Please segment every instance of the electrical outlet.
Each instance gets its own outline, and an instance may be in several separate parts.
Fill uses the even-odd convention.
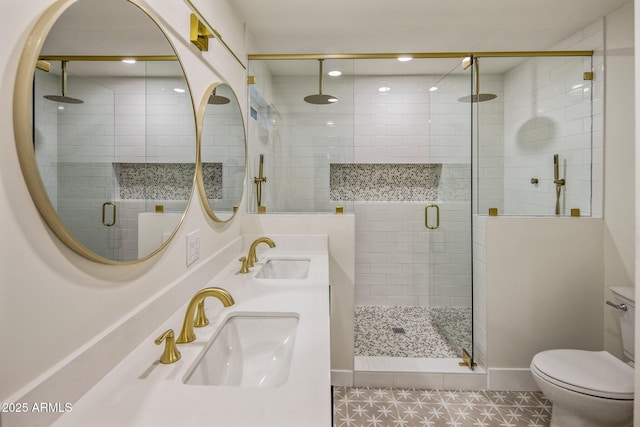
[[[199,230],[195,230],[186,235],[186,262],[187,266],[188,266],[195,262],[199,257],[200,251],[200,247]]]

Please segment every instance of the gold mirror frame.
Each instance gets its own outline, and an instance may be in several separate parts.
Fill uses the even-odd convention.
[[[247,157],[247,141],[244,117],[237,96],[231,87],[224,83],[213,83],[207,88],[198,108],[197,117],[197,148],[196,177],[198,189],[203,206],[208,215],[216,222],[225,223],[234,218],[238,207],[242,200],[246,183]],[[204,129],[204,121],[206,112],[209,105],[215,105],[209,103],[210,96],[215,95],[215,90],[219,87],[224,87],[229,89],[234,98],[231,102],[236,104],[238,108],[238,117],[240,117],[244,143],[243,145],[244,153],[243,159],[244,163],[244,173],[239,198],[229,217],[224,219],[219,216],[209,202],[207,195],[207,189],[204,177],[204,171],[202,153],[202,149],[203,145],[202,140]],[[224,178],[224,166],[223,164],[222,173]]]
[[[37,21],[27,39],[18,65],[13,97],[13,121],[15,140],[20,166],[27,186],[36,207],[44,221],[55,235],[71,250],[85,258],[98,263],[110,265],[127,265],[138,264],[151,258],[164,249],[173,239],[183,222],[194,192],[192,185],[185,209],[175,228],[168,238],[156,249],[148,255],[134,260],[120,261],[111,259],[98,255],[79,242],[63,223],[51,201],[44,185],[36,159],[34,144],[34,137],[30,119],[32,111],[33,93],[33,80],[40,53],[48,35],[53,27],[64,12],[80,0],[60,0],[48,8]],[[175,52],[175,47],[168,37],[165,31],[146,9],[130,0],[123,0],[138,8],[153,22]],[[176,52],[176,58],[183,70],[182,63]],[[197,170],[197,151],[196,153],[196,172]],[[196,173],[192,182],[196,182]],[[191,89],[186,81],[190,94]]]

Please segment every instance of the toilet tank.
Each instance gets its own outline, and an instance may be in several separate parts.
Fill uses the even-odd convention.
[[[628,307],[626,311],[617,309],[620,323],[624,355],[632,361],[635,361],[634,352],[634,346],[635,306],[635,289],[631,287],[612,287],[611,290],[613,294],[615,304],[624,304]]]

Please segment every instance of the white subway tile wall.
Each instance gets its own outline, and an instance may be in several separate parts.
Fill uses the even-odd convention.
[[[45,183],[51,198],[67,228],[95,253],[113,259],[137,259],[137,213],[154,209],[155,204],[168,204],[169,208],[184,209],[188,195],[184,200],[172,201],[171,189],[164,188],[163,192],[169,200],[154,201],[145,207],[145,200],[122,201],[114,164],[119,162],[140,163],[191,163],[191,171],[195,162],[195,122],[189,93],[176,93],[174,87],[187,87],[183,77],[133,78],[96,77],[89,80],[74,76],[71,67],[68,79],[68,95],[83,100],[83,104],[60,104],[42,99],[42,94],[59,94],[59,74],[38,73],[35,96],[37,114],[35,127],[37,144],[46,146],[45,150],[37,149],[39,160],[47,162]],[[117,222],[113,227],[101,226],[102,205],[106,202],[114,202],[118,205]],[[153,73],[152,68],[161,66],[156,63],[146,70]],[[120,258],[128,254],[133,257]]]

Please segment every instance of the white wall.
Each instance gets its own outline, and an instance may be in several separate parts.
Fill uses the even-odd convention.
[[[609,288],[615,286],[634,286],[634,262],[636,251],[634,246],[635,212],[632,208],[635,195],[634,175],[637,170],[634,155],[634,75],[633,4],[629,3],[606,17],[605,22],[606,46],[606,89],[605,110],[607,111],[604,131],[606,142],[604,156],[605,184],[604,211],[605,226],[604,231],[605,264],[604,287],[604,299],[611,299]],[[622,358],[622,347],[618,317],[615,309],[606,309],[605,314],[605,349]]]
[[[635,164],[640,164],[640,126],[636,125],[640,122],[640,26],[634,25],[634,67],[635,71],[633,83],[635,84],[634,115],[635,130],[634,141],[635,155],[633,156],[635,160]],[[634,178],[635,185],[636,185],[634,194],[635,198],[635,240],[634,244],[635,254],[634,265],[635,271],[633,277],[635,282],[640,281],[640,191],[640,170],[636,167]],[[640,318],[636,316],[635,335],[635,354],[640,354]],[[640,22],[640,0],[634,0],[634,22]],[[636,393],[640,391],[640,375],[636,372],[634,389]],[[640,399],[634,400],[634,414],[640,414]],[[640,301],[640,285],[635,291],[636,301]]]
[[[0,145],[0,215],[3,231],[0,253],[0,322],[3,326],[5,347],[0,358],[0,400],[4,400],[32,381],[176,278],[189,270],[185,265],[185,234],[200,229],[201,260],[240,234],[240,220],[235,220],[221,228],[206,217],[197,196],[193,198],[182,227],[171,244],[155,258],[139,265],[114,267],[93,263],[77,255],[64,246],[50,231],[37,212],[25,185],[13,142],[12,109],[13,90],[19,58],[30,30],[41,13],[55,1],[51,0],[34,0],[27,3],[2,1],[4,7],[11,10],[0,15],[0,23],[5,35],[4,42],[0,47],[0,137],[5,143]],[[210,51],[202,54],[188,44],[190,11],[185,3],[165,0],[147,0],[147,4],[157,13],[185,66],[194,99],[198,104],[211,82],[226,81],[236,91],[239,99],[245,99],[246,87],[245,72],[223,47],[212,40]],[[219,0],[202,6],[203,11],[240,57],[244,57],[244,29],[227,0]],[[125,341],[113,351],[114,363],[137,343]],[[175,309],[189,297],[184,294],[184,300],[175,300]],[[143,335],[151,331],[138,331]]]
[[[603,221],[599,219],[573,218],[531,218],[487,217],[486,222],[487,322],[487,364],[489,368],[515,368],[528,369],[532,357],[539,351],[556,348],[572,348],[598,350],[603,348],[604,306],[602,297],[603,269]]]

